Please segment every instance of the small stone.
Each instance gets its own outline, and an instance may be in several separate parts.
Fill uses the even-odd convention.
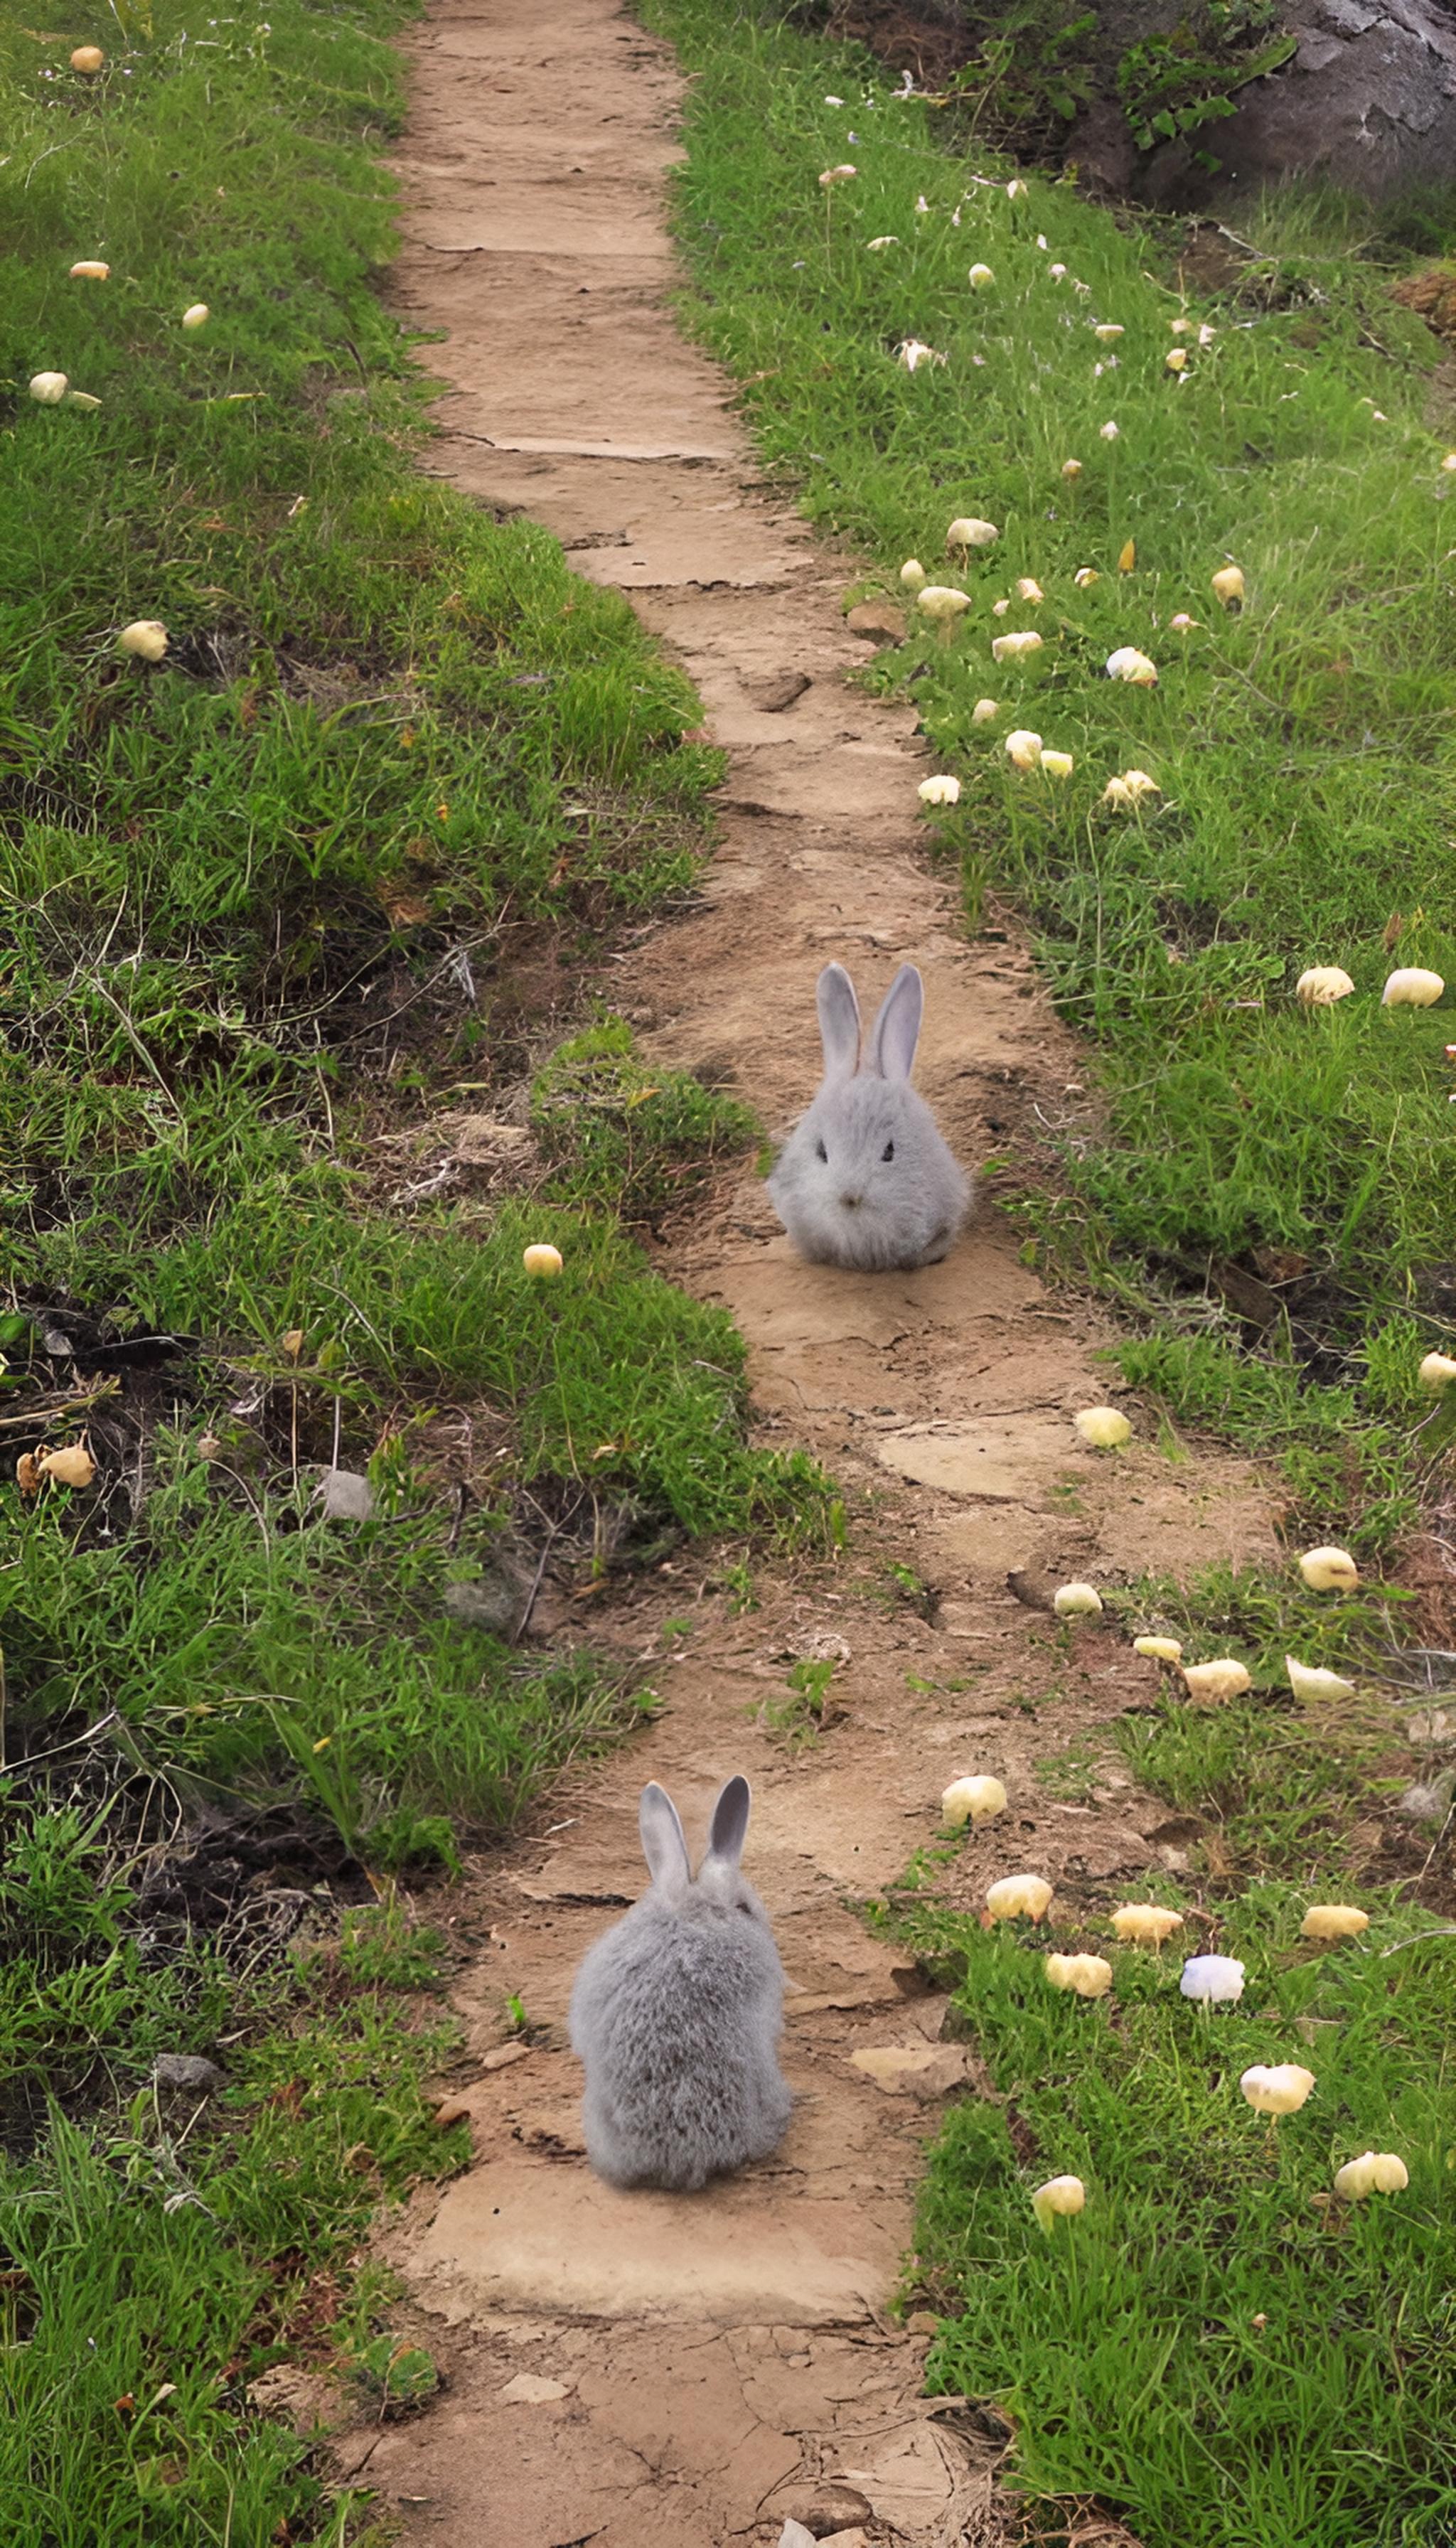
[[[777,714],[792,706],[811,685],[809,677],[799,672],[786,672],[761,681],[745,682],[744,687],[752,705],[762,713]]]
[[[225,2074],[219,2066],[202,2055],[179,2053],[163,2053],[156,2056],[153,2068],[153,2080],[159,2088],[199,2094],[209,2094],[224,2083]]]
[[[876,638],[895,643],[903,642],[906,634],[906,622],[904,614],[889,603],[882,601],[864,601],[854,606],[847,612],[845,624],[851,633],[867,638]]]
[[[925,2099],[945,2094],[962,2081],[965,2075],[964,2048],[952,2045],[921,2046],[914,2048],[867,2048],[851,2053],[851,2062],[886,2094],[911,2094]]]
[[[807,2526],[793,2518],[787,2518],[784,2523],[777,2544],[777,2548],[816,2548],[816,2536]]]
[[[821,2543],[861,2521],[872,2519],[874,2510],[866,2497],[856,2487],[842,2479],[820,2479],[808,2487],[786,2490],[788,2501],[796,2509],[785,2517],[790,2527],[784,2534]]]
[[[857,2526],[823,2535],[818,2548],[869,2548],[867,2535],[863,2526]]]
[[[366,1476],[342,1469],[329,1469],[323,1473],[315,1491],[315,1501],[326,1520],[365,1522],[372,1518],[375,1507],[374,1494]]]
[[[570,2394],[568,2386],[557,2380],[529,2373],[516,2374],[499,2393],[501,2402],[537,2405],[560,2402]]]
[[[919,2310],[912,2313],[906,2320],[907,2331],[912,2334],[933,2335],[939,2332],[940,2320],[935,2314],[926,2310]]]
[[[477,1628],[510,1642],[519,1631],[525,1607],[526,1587],[514,1571],[501,1563],[475,1581],[455,1583],[446,1588],[442,1601],[446,1614],[463,1626]]]

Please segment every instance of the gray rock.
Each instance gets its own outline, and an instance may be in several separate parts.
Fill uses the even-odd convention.
[[[375,1498],[366,1476],[342,1469],[330,1469],[323,1473],[315,1492],[315,1500],[326,1520],[369,1521],[375,1509]]]
[[[152,2078],[159,2088],[205,2095],[210,2094],[224,2083],[225,2075],[219,2066],[203,2056],[180,2053],[162,2053],[155,2058]]]
[[[1300,46],[1289,64],[1242,90],[1233,117],[1212,125],[1194,137],[1223,163],[1216,176],[1200,174],[1185,144],[1170,144],[1150,155],[1138,191],[1158,204],[1189,206],[1273,183],[1296,173],[1315,174],[1374,202],[1422,184],[1449,184],[1456,161],[1456,14],[1433,0],[1307,0],[1287,21]]]
[[[476,1581],[453,1584],[446,1589],[443,1598],[444,1611],[460,1624],[484,1630],[506,1641],[513,1641],[521,1630],[530,1581],[502,1560]]]

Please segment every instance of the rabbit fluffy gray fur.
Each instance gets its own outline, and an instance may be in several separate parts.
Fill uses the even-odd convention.
[[[769,1181],[769,1193],[791,1239],[808,1260],[866,1271],[913,1268],[938,1261],[950,1250],[969,1209],[971,1186],[942,1138],[930,1109],[910,1085],[923,1009],[923,984],[915,966],[901,966],[874,1022],[866,1061],[861,1062],[861,1020],[855,989],[846,968],[831,962],[818,977],[817,1002],[825,1061],[824,1084],[785,1142]]]
[[[775,2058],[782,2014],[783,1971],[763,1905],[738,1869],[752,1801],[747,1780],[736,1775],[721,1790],[713,1810],[707,1851],[694,1882],[681,1821],[667,1792],[654,1781],[643,1791],[638,1822],[652,1881],[649,1891],[590,1949],[578,1971],[569,2008],[571,2043],[585,2065],[584,2125],[588,2155],[596,2172],[615,2185],[697,2191],[712,2176],[771,2153],[784,2133],[792,2100]]]

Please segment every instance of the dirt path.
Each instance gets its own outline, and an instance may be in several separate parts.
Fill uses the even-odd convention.
[[[940,2034],[945,2009],[853,1911],[931,1836],[948,1775],[996,1769],[1014,1795],[1011,1815],[967,1846],[956,1879],[969,1897],[1009,1866],[1042,1868],[1068,1890],[1178,1861],[1180,1834],[1106,1762],[1059,1798],[1034,1781],[1036,1761],[1095,1731],[1151,1681],[1111,1634],[1064,1635],[1006,1586],[1190,1565],[1268,1540],[1255,1481],[1142,1439],[1114,1463],[1080,1448],[1070,1412],[1109,1394],[1094,1318],[1044,1293],[989,1204],[948,1263],[912,1277],[852,1278],[798,1264],[747,1167],[667,1265],[689,1288],[729,1304],[750,1342],[755,1400],[766,1434],[808,1445],[846,1485],[855,1527],[843,1565],[761,1587],[763,1606],[735,1616],[724,1587],[670,1566],[607,1625],[669,1697],[660,1721],[567,1795],[541,1838],[486,1872],[471,1915],[479,1954],[462,1994],[477,2161],[404,2226],[393,2246],[450,2384],[433,2412],[345,2448],[417,2538],[458,2548],[695,2548],[776,2540],[785,2512],[925,2547],[998,2538],[989,2443],[971,2415],[920,2400],[924,2334],[888,2320],[925,2138],[967,2062]],[[410,318],[451,331],[430,362],[449,382],[434,464],[487,505],[548,523],[585,576],[621,587],[693,677],[730,763],[719,851],[695,915],[656,931],[611,969],[610,992],[665,1061],[723,1067],[772,1124],[789,1121],[817,1080],[812,983],[830,954],[847,958],[872,1000],[902,959],[922,965],[930,999],[921,1082],[968,1163],[1076,1098],[1077,1058],[1010,932],[966,946],[917,839],[915,784],[925,768],[909,711],[871,705],[844,678],[871,649],[842,619],[847,572],[761,489],[722,377],[678,336],[664,303],[674,280],[661,200],[682,87],[670,57],[606,0],[481,0],[474,9],[441,3],[418,38],[412,125],[399,161],[410,207],[396,298]],[[741,1766],[756,1782],[748,1866],[773,1912],[793,1985],[785,2056],[798,2104],[783,2151],[764,2168],[695,2200],[611,2194],[586,2170],[563,2018],[572,1967],[615,1907],[641,1889],[635,1797],[649,1774],[675,1789],[692,1831],[720,1777]],[[839,1721],[795,1755],[749,1717],[802,1652],[838,1655]],[[538,2031],[531,2049],[509,2039],[504,2001],[518,1991]],[[913,2057],[888,2081],[855,2055],[889,2049]],[[922,1600],[887,1576],[892,1559],[931,1588]]]

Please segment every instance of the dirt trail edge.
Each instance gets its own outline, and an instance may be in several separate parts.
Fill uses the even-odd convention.
[[[406,2537],[468,2548],[700,2548],[776,2541],[785,2514],[923,2548],[998,2538],[990,2440],[971,2412],[920,2398],[925,2339],[888,2317],[936,2098],[975,2091],[975,2063],[941,2032],[947,2006],[870,1935],[854,1909],[931,1836],[945,1779],[973,1769],[1005,1776],[1013,1810],[967,1845],[956,1878],[971,1899],[994,1872],[1034,1866],[1071,1887],[1179,1863],[1180,1833],[1106,1761],[1076,1802],[1035,1784],[1034,1763],[1152,1689],[1151,1671],[1093,1628],[1074,1644],[1006,1587],[1193,1564],[1268,1544],[1256,1479],[1140,1441],[1115,1462],[1080,1447],[1070,1413],[1109,1393],[1095,1319],[1045,1294],[988,1205],[947,1264],[907,1277],[853,1278],[796,1262],[749,1167],[665,1261],[675,1279],[731,1307],[749,1342],[756,1410],[766,1435],[806,1444],[845,1484],[860,1521],[844,1567],[774,1587],[744,1614],[683,1566],[612,1611],[610,1637],[643,1658],[669,1704],[642,1738],[569,1787],[549,1829],[486,1871],[470,1917],[482,1951],[457,1996],[468,2032],[475,2164],[409,2217],[390,2244],[448,2381],[430,2413],[344,2441],[340,2456],[399,2509]],[[818,1078],[812,985],[831,954],[848,959],[871,1002],[905,958],[926,972],[929,1023],[919,1079],[968,1165],[1063,1096],[1078,1059],[1009,932],[966,946],[917,844],[914,716],[864,700],[845,678],[872,649],[842,618],[845,569],[761,489],[723,378],[675,332],[663,194],[682,87],[672,59],[609,0],[444,2],[418,35],[397,307],[449,336],[428,358],[448,383],[433,463],[483,503],[547,523],[585,576],[620,587],[691,674],[730,761],[718,853],[694,913],[653,931],[611,970],[610,993],[664,1061],[723,1071],[775,1128],[792,1120]],[[644,1778],[666,1780],[699,1840],[708,1798],[740,1767],[756,1784],[747,1864],[772,1912],[792,1984],[784,2047],[796,2114],[776,2159],[697,2199],[610,2193],[586,2168],[564,2008],[579,1954],[643,1882],[634,1812]],[[840,1721],[795,1755],[750,1715],[803,1653],[835,1660]],[[694,1631],[666,1664],[663,1618],[688,1610]],[[886,1572],[894,1559],[932,1590],[906,1600]],[[506,1994],[521,1994],[533,2035],[510,2036]]]

